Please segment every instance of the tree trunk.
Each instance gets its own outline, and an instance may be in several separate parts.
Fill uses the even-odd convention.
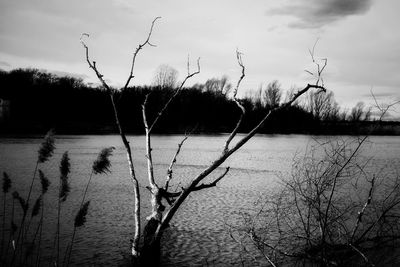
[[[143,237],[143,245],[141,249],[139,258],[133,260],[133,266],[159,266],[161,253],[160,240],[155,238],[155,233],[157,228],[159,224],[159,221],[151,217],[144,228]]]

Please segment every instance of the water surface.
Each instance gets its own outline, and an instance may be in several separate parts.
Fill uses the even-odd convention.
[[[293,158],[303,154],[310,145],[330,139],[344,139],[352,137],[317,137],[298,135],[258,135],[252,139],[211,175],[210,179],[222,173],[228,165],[231,169],[225,178],[218,183],[217,187],[193,193],[182,206],[173,220],[163,239],[162,263],[164,266],[241,265],[239,245],[229,238],[225,223],[239,214],[241,210],[251,211],[256,208],[254,203],[260,198],[273,190],[279,180],[290,172]],[[55,233],[57,188],[59,180],[59,161],[64,150],[69,152],[72,170],[70,177],[71,191],[66,202],[62,204],[61,229],[61,254],[63,254],[73,226],[73,215],[78,209],[82,194],[90,174],[92,163],[101,149],[110,146],[117,147],[112,158],[112,173],[105,175],[98,175],[93,178],[87,198],[91,200],[86,225],[78,230],[72,254],[72,265],[87,266],[92,264],[96,266],[123,265],[129,250],[130,239],[133,232],[133,190],[128,171],[125,151],[119,136],[57,136],[55,154],[51,160],[39,166],[52,182],[48,193],[45,197],[46,231],[43,243],[43,261],[49,261],[54,247],[53,238]],[[9,173],[13,183],[13,190],[17,190],[22,196],[26,196],[37,158],[37,151],[42,139],[33,137],[10,138],[2,137],[0,141],[0,171]],[[227,136],[223,135],[196,135],[190,137],[183,146],[174,170],[170,188],[180,188],[202,171],[220,154]],[[371,137],[369,142],[363,147],[363,156],[371,158],[377,166],[391,168],[397,171],[400,161],[400,137]],[[153,156],[156,180],[160,184],[164,183],[167,169],[179,143],[184,137],[179,135],[153,136]],[[143,223],[149,210],[146,167],[144,140],[144,136],[130,136],[136,173],[141,185]],[[32,200],[36,199],[41,186],[36,182]],[[31,224],[37,226],[37,218]],[[7,209],[9,217],[11,204]]]

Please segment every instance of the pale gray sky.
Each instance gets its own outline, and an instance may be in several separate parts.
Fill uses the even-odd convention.
[[[279,80],[285,88],[304,85],[310,77],[303,71],[312,67],[308,51],[319,37],[316,53],[317,57],[328,58],[328,66],[325,75],[326,86],[333,91],[338,102],[343,106],[352,107],[357,101],[373,102],[369,94],[371,86],[379,100],[385,102],[400,99],[400,16],[400,0],[254,0],[250,1],[224,0],[181,1],[175,0],[83,0],[0,0],[0,68],[7,70],[20,67],[33,67],[61,73],[67,72],[83,77],[88,81],[97,81],[84,60],[84,52],[79,41],[82,32],[90,33],[89,44],[92,56],[105,77],[114,85],[121,85],[127,78],[132,54],[137,45],[145,40],[151,21],[157,16],[161,16],[154,29],[152,41],[158,47],[146,47],[137,59],[136,76],[132,84],[150,84],[156,68],[161,64],[167,64],[177,69],[182,79],[186,71],[186,62],[188,53],[194,62],[197,57],[201,57],[202,72],[190,82],[203,82],[209,78],[227,75],[236,83],[240,70],[237,65],[235,55],[236,48],[242,51],[247,74],[241,90],[257,89],[261,82],[265,84],[275,79]]]

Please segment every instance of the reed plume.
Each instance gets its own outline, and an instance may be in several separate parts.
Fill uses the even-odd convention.
[[[69,192],[70,192],[70,186],[67,178],[62,178],[61,181],[59,197],[60,201],[63,202],[65,201],[67,197]]]
[[[50,184],[50,181],[48,179],[40,169],[39,170],[39,176],[41,183],[42,193],[41,193],[42,195],[46,193]]]
[[[60,215],[61,207],[61,203],[65,201],[70,191],[70,188],[68,180],[68,175],[70,172],[70,160],[68,155],[68,151],[66,151],[63,155],[61,160],[59,170],[60,168],[60,175],[59,194],[58,203],[57,224],[57,232],[56,236],[57,240],[57,261],[54,263],[58,266],[59,266],[60,250],[60,221],[61,213]]]
[[[63,202],[66,200],[67,196],[70,191],[70,188],[68,180],[68,175],[70,172],[70,160],[68,155],[68,151],[65,151],[63,155],[61,160],[60,167],[60,184],[59,195],[59,199]]]
[[[34,217],[39,214],[40,209],[42,204],[42,195],[40,195],[35,202],[35,203],[32,209],[31,217]]]
[[[39,163],[43,163],[47,161],[53,154],[55,147],[55,143],[54,132],[52,129],[48,131],[39,149],[38,154],[38,161]]]
[[[86,217],[88,210],[90,202],[90,200],[86,202],[85,202],[83,206],[80,209],[77,214],[75,218],[74,226],[76,227],[80,227],[83,226],[86,221]]]
[[[44,204],[43,199],[44,195],[48,190],[49,185],[50,187],[50,182],[48,179],[40,169],[39,171],[39,176],[41,183],[41,187],[42,191],[41,195],[42,199],[42,203],[41,216],[38,228],[39,232],[37,252],[36,261],[36,266],[40,266],[41,241],[42,237],[43,224],[44,212]],[[35,236],[36,238],[36,233]]]
[[[102,149],[97,158],[94,162],[92,167],[94,174],[97,174],[110,172],[111,163],[109,159],[109,158],[112,154],[112,153],[115,148],[116,147],[110,147]]]

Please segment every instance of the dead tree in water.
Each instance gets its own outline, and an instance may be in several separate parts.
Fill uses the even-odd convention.
[[[142,105],[142,114],[146,138],[146,153],[148,180],[148,186],[145,187],[151,192],[151,213],[147,218],[147,223],[143,232],[143,246],[140,246],[141,234],[141,229],[140,220],[141,216],[140,209],[140,199],[139,183],[135,173],[133,161],[133,154],[120,121],[118,112],[114,98],[114,91],[107,83],[99,71],[95,61],[91,61],[89,54],[89,49],[85,42],[80,38],[86,54],[86,60],[89,66],[95,73],[104,88],[109,92],[117,126],[124,145],[126,150],[131,179],[134,186],[135,206],[135,232],[131,248],[131,254],[135,262],[141,258],[143,263],[151,259],[157,258],[161,238],[164,230],[168,225],[182,204],[192,192],[214,187],[229,172],[229,167],[217,178],[209,183],[202,183],[202,181],[212,173],[233,154],[256,134],[259,129],[270,116],[272,114],[291,105],[302,95],[311,89],[316,89],[320,91],[325,92],[321,77],[322,70],[325,68],[326,64],[321,69],[317,63],[318,71],[316,77],[317,79],[315,84],[309,84],[295,94],[285,103],[270,110],[252,130],[242,137],[234,144],[231,143],[238,132],[246,111],[237,96],[240,85],[245,76],[245,67],[242,61],[242,55],[238,50],[236,53],[237,61],[241,70],[241,75],[233,91],[233,100],[241,112],[236,125],[225,142],[220,155],[214,160],[212,164],[195,177],[189,180],[190,182],[178,191],[171,191],[169,187],[169,183],[172,178],[173,168],[184,141],[188,138],[186,136],[180,144],[167,171],[167,177],[164,185],[157,184],[154,174],[154,167],[152,155],[151,137],[152,131],[157,123],[171,103],[183,89],[187,80],[200,73],[200,67],[199,60],[197,60],[197,70],[191,73],[189,67],[189,61],[187,68],[188,70],[187,75],[158,113],[151,122],[148,119],[146,109],[148,102],[148,94]],[[141,49],[147,46],[154,46],[150,41],[154,25],[159,18],[158,17],[153,20],[147,39],[137,47],[133,55],[131,69],[127,80],[123,89],[126,89],[134,75],[133,75],[136,58]],[[168,210],[163,204],[165,199],[169,206]]]

